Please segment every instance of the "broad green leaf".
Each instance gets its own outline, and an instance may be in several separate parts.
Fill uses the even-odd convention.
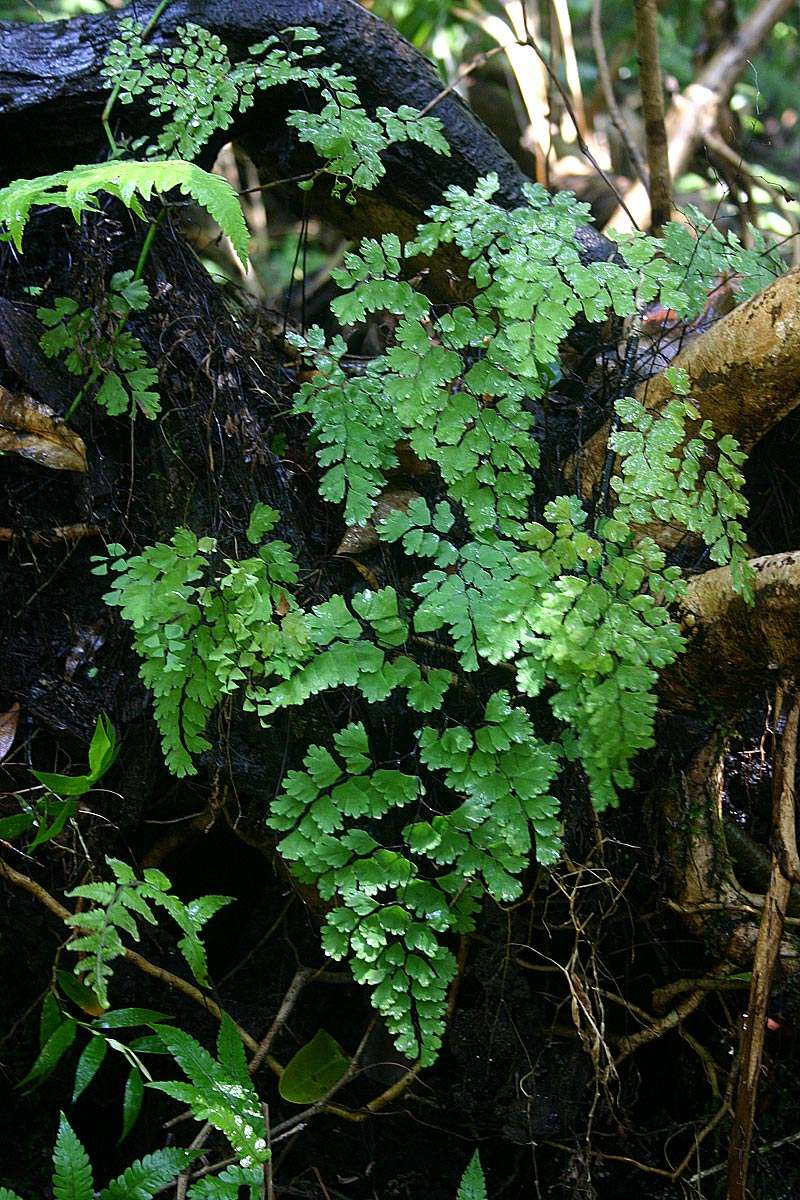
[[[50,1036],[38,1055],[32,1067],[26,1075],[20,1082],[18,1086],[22,1087],[32,1083],[39,1084],[50,1075],[66,1052],[70,1049],[75,1039],[77,1028],[76,1022],[71,1018],[65,1018]]]
[[[105,1039],[101,1036],[91,1037],[81,1054],[76,1067],[72,1099],[73,1103],[79,1098],[90,1084],[105,1060],[107,1053],[107,1045]]]
[[[292,1057],[280,1078],[279,1091],[283,1099],[295,1104],[311,1104],[321,1099],[343,1077],[350,1065],[350,1060],[337,1042],[325,1031],[320,1029],[311,1040]]]
[[[40,1015],[39,1034],[39,1049],[43,1049],[62,1022],[62,1014],[54,994],[49,989],[44,998]]]
[[[122,1129],[118,1143],[124,1141],[133,1128],[140,1113],[144,1096],[144,1084],[141,1073],[134,1067],[132,1067],[126,1081],[123,1097],[123,1116]]]

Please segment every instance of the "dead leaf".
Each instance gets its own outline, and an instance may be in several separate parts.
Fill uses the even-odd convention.
[[[83,440],[72,430],[45,404],[24,393],[15,394],[0,386],[0,453],[14,453],[52,469],[85,473],[87,469],[86,450]]]
[[[410,489],[388,488],[383,490],[376,500],[372,518],[363,526],[347,526],[335,553],[345,555],[355,555],[374,548],[379,542],[376,526],[386,519],[390,512],[397,509],[405,511],[413,500],[419,498],[419,493]]]
[[[357,559],[352,559],[351,561],[358,572],[365,580],[370,588],[374,591],[380,590],[380,584],[377,577],[374,572]]]
[[[0,763],[6,758],[12,747],[16,734],[20,709],[19,703],[15,702],[7,712],[0,714]]]

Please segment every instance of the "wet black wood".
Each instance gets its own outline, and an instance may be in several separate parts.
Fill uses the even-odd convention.
[[[101,75],[102,61],[121,18],[113,14],[46,24],[0,23],[0,181],[50,172],[103,157],[105,144],[99,117],[108,92]],[[410,105],[423,108],[441,92],[442,84],[432,67],[399,33],[352,0],[173,0],[159,20],[153,39],[172,40],[178,26],[190,20],[211,30],[227,44],[234,62],[246,58],[251,45],[290,26],[313,25],[319,30],[325,60],[339,62],[355,78],[366,107]],[[435,106],[452,151],[447,159],[415,144],[395,146],[385,153],[387,175],[375,191],[360,195],[357,206],[334,200],[319,184],[306,199],[311,211],[320,212],[350,234],[391,229],[407,234],[449,183],[471,187],[479,176],[495,171],[500,179],[500,202],[519,202],[526,176],[456,93],[450,93]],[[242,141],[264,180],[290,177],[308,168],[311,159],[284,122],[289,109],[309,102],[307,97],[289,91],[257,93],[255,105],[209,148],[207,159],[230,138]],[[151,123],[145,104],[116,105],[113,118],[121,134],[141,135]],[[581,241],[587,259],[608,258],[610,244],[594,229],[582,230]],[[138,6],[139,18],[145,21],[153,6]]]

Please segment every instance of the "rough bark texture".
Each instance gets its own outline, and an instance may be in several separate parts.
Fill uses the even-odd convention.
[[[800,610],[800,551],[753,559],[755,603],[750,607],[733,589],[729,567],[712,570],[694,579],[679,606],[680,623],[688,642],[687,651],[663,679],[664,695],[683,707],[725,712],[732,719],[752,702],[753,694],[764,687],[770,691],[780,677],[796,674],[800,668],[800,626],[797,615]]]
[[[664,103],[657,30],[657,8],[655,0],[636,0],[634,7],[637,49],[648,161],[649,191],[653,231],[658,232],[671,216],[671,183],[667,136],[664,118]]]
[[[99,118],[108,92],[100,74],[104,54],[117,29],[119,16],[107,15],[39,25],[0,24],[0,128],[5,152],[0,167],[0,184],[16,177],[47,173],[102,156],[105,144]],[[319,30],[325,61],[340,61],[354,77],[368,112],[378,105],[426,107],[443,88],[431,65],[389,26],[351,0],[174,0],[159,20],[153,40],[171,40],[178,26],[191,20],[214,32],[227,44],[234,62],[246,58],[249,46],[290,26],[311,25]],[[428,207],[441,199],[442,190],[452,183],[470,188],[478,177],[496,171],[501,184],[500,199],[510,204],[520,201],[526,176],[458,96],[450,91],[435,107],[452,150],[448,159],[415,144],[393,147],[385,155],[387,174],[377,190],[360,196],[357,206],[334,200],[319,184],[308,196],[309,211],[321,212],[350,235],[390,230],[408,235]],[[305,103],[301,93],[257,93],[254,106],[212,144],[205,158],[212,158],[224,141],[239,140],[256,164],[263,181],[292,177],[308,169],[313,160],[284,123],[287,110]],[[113,116],[123,134],[141,135],[148,126],[148,110],[142,102],[116,107]],[[609,242],[589,227],[580,234],[587,259],[608,258]],[[144,22],[153,5],[136,10]]]

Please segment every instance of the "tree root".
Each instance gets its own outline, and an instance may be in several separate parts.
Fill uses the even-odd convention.
[[[729,567],[715,569],[693,579],[678,606],[678,618],[687,641],[686,652],[665,672],[660,685],[664,699],[682,709],[695,711],[705,706],[735,717],[757,689],[773,689],[777,675],[793,675],[800,671],[800,551],[753,559],[755,604],[750,606],[734,591]],[[793,851],[793,871],[798,872],[797,850]]]
[[[793,270],[775,281],[762,292],[718,320],[710,329],[692,339],[670,364],[687,372],[692,395],[704,419],[710,419],[718,436],[733,434],[746,453],[800,403],[800,270]],[[587,441],[578,455],[582,493],[589,498],[602,478],[610,425],[606,424]],[[650,411],[658,412],[673,398],[672,386],[663,372],[648,379],[636,393]],[[670,526],[661,524],[646,529],[664,547],[674,547],[683,536]],[[575,473],[576,463],[569,464],[568,472]]]
[[[789,698],[784,730],[776,749],[773,782],[773,827],[775,838],[770,884],[765,898],[754,957],[747,1017],[744,1027],[739,1056],[739,1083],[729,1149],[728,1200],[746,1200],[748,1168],[772,980],[781,955],[785,916],[793,883],[784,870],[787,853],[796,855],[795,832],[795,781],[800,697],[795,693]],[[775,725],[780,728],[782,692],[779,688]]]

